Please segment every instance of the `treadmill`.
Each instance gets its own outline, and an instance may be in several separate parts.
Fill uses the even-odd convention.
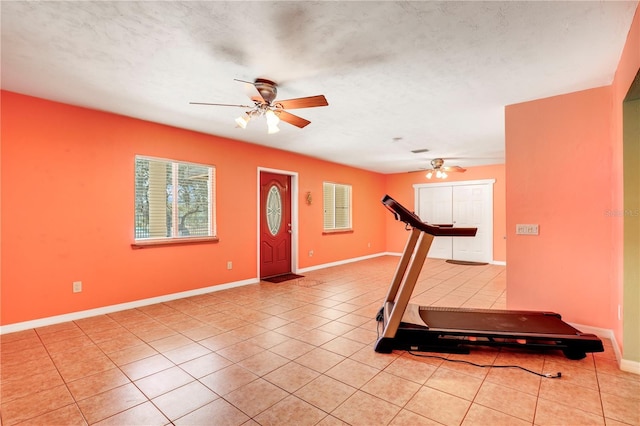
[[[383,205],[400,221],[405,223],[405,228],[411,232],[391,283],[384,303],[377,316],[377,320],[383,323],[383,332],[376,342],[375,351],[381,353],[390,353],[394,349],[415,351],[457,353],[468,353],[473,345],[507,347],[537,350],[561,350],[567,358],[575,360],[584,358],[587,352],[604,352],[603,344],[597,336],[583,333],[563,321],[560,314],[551,312],[456,308],[414,305],[409,302],[434,237],[442,236],[463,237],[474,237],[478,228],[457,228],[450,225],[434,225],[422,222],[418,216],[408,210],[389,195],[385,195],[382,200]]]

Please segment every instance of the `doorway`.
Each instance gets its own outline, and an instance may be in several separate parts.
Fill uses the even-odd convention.
[[[434,240],[427,257],[435,258],[477,262],[493,262],[493,185],[496,180],[491,180],[451,182],[443,183],[414,185],[416,212],[421,219],[432,224],[452,224],[457,227],[474,227],[478,229],[475,237],[471,238],[438,237]]]
[[[258,271],[260,279],[286,274],[292,272],[293,256],[292,244],[294,231],[292,217],[292,176],[274,171],[260,170],[259,175],[259,219],[258,223],[259,251]]]
[[[622,320],[622,332],[624,345],[622,356],[623,361],[628,360],[636,363],[636,372],[640,363],[640,333],[638,333],[638,324],[640,324],[640,286],[637,281],[640,274],[640,120],[640,69],[626,94],[623,105],[623,209],[621,213],[623,217],[623,270],[622,307],[618,306],[618,318]]]

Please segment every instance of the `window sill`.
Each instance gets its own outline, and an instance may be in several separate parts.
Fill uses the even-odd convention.
[[[215,243],[219,242],[219,237],[195,237],[193,238],[181,238],[163,239],[151,240],[137,241],[130,246],[134,249],[139,249],[151,247],[165,246],[186,245],[209,243]]]
[[[355,232],[352,230],[354,229],[341,229],[339,230],[324,230],[322,234],[323,235],[343,234],[347,234]]]

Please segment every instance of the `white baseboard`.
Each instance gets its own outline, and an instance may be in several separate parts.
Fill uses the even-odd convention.
[[[108,306],[49,317],[17,323],[0,326],[0,335],[20,331],[86,318],[154,304],[219,291],[251,284],[259,283],[259,278],[250,279],[212,286],[181,292],[175,293]]]
[[[640,362],[636,361],[632,361],[623,359],[619,362],[619,366],[621,370],[627,372],[632,373],[638,375],[640,375]]]
[[[305,268],[298,269],[297,273],[303,273],[313,271],[330,267],[342,265],[364,260],[383,256],[391,254],[389,253],[379,253],[370,255],[354,258],[333,262],[317,265]]]
[[[506,266],[506,261],[502,261],[492,260],[488,262],[486,262],[492,265],[505,266]],[[444,258],[438,258],[428,257],[428,259],[442,260],[445,261],[450,259]],[[399,255],[401,255],[401,253],[396,254]],[[392,253],[388,253],[386,254],[390,254]]]
[[[577,329],[583,333],[593,334],[601,338],[604,338],[612,340],[612,343],[615,339],[615,338],[612,330],[608,329],[599,328],[585,325],[574,323],[567,323]],[[618,347],[615,344],[614,347]]]
[[[261,282],[257,277],[245,280],[217,285],[145,299],[97,308],[48,317],[0,326],[0,335],[20,331],[91,317],[149,305],[214,292],[256,283]],[[319,265],[307,268],[299,269],[296,273],[301,273],[354,262],[377,257],[383,256],[387,253],[380,253],[346,260],[342,261]]]
[[[569,324],[584,333],[593,334],[601,338],[605,338],[611,340],[617,363],[620,369],[620,370],[640,375],[640,362],[629,360],[622,358],[622,354],[620,353],[619,346],[616,340],[613,330],[599,328],[578,324],[571,323]]]

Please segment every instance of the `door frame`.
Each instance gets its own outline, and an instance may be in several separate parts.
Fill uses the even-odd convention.
[[[483,179],[479,180],[457,181],[446,182],[430,183],[413,184],[414,192],[414,211],[419,211],[418,201],[420,188],[447,187],[477,185],[487,185],[488,188],[491,194],[491,206],[490,204],[491,218],[488,233],[490,237],[491,244],[490,251],[488,254],[490,258],[489,263],[495,263],[493,256],[493,248],[495,244],[494,237],[494,215],[493,208],[494,196],[493,196],[496,179]]]
[[[257,220],[256,227],[256,265],[257,279],[261,276],[260,271],[261,247],[260,222],[261,224],[260,193],[260,177],[262,172],[266,172],[290,176],[291,180],[290,196],[291,200],[291,273],[298,273],[298,211],[298,173],[296,172],[259,166],[257,169],[256,182],[256,216]]]

